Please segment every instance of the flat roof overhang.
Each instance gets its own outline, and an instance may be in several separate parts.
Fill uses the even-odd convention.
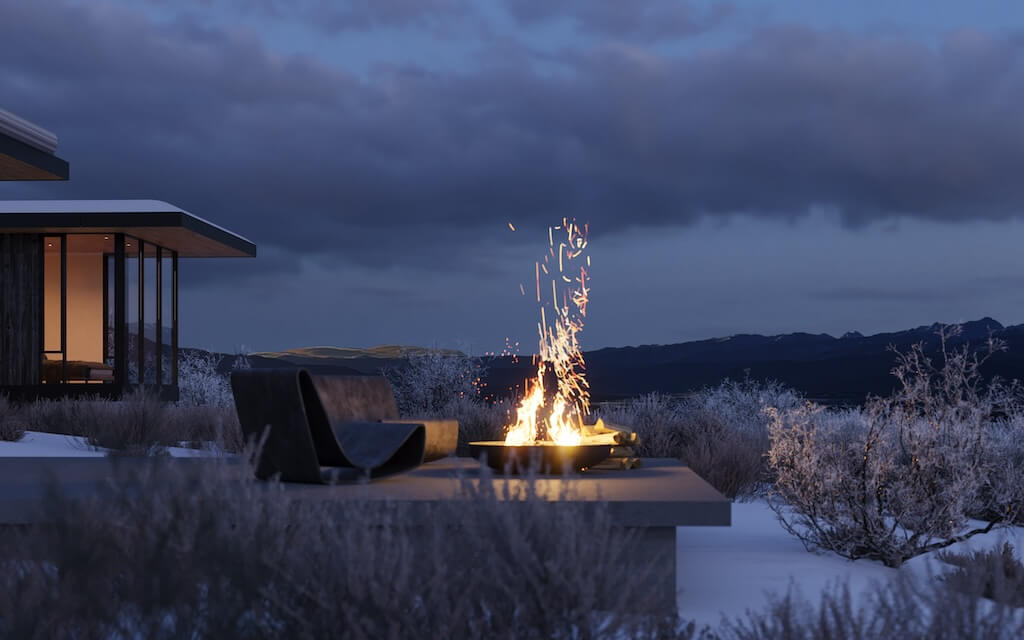
[[[41,150],[3,133],[0,133],[0,181],[64,180],[69,179],[69,166],[68,162],[54,155]]]
[[[69,233],[123,233],[177,252],[180,257],[256,257],[256,245],[247,239],[166,202],[154,200],[27,200],[23,201],[0,201],[0,233],[40,233],[44,234]]]

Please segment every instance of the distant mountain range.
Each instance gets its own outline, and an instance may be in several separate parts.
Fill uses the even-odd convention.
[[[941,325],[937,323],[902,331],[865,336],[854,331],[837,338],[826,334],[796,333],[772,336],[748,334],[675,344],[600,349],[585,354],[588,377],[595,400],[613,400],[650,392],[683,393],[718,383],[725,378],[739,380],[747,376],[759,380],[776,380],[800,391],[808,397],[829,403],[852,404],[861,402],[867,394],[889,394],[897,383],[891,373],[896,357],[889,346],[904,352],[920,341],[928,351],[937,349],[940,343],[937,332]],[[1007,342],[1007,351],[994,355],[982,370],[986,376],[998,375],[1008,379],[1024,379],[1024,325],[1004,326],[991,317],[961,324],[962,333],[949,343],[955,348],[966,342],[973,348],[984,348],[990,335]],[[489,389],[501,389],[517,382],[528,369],[521,371],[492,362]]]
[[[853,331],[837,338],[826,334],[796,333],[772,336],[748,334],[675,344],[598,349],[584,354],[592,393],[596,401],[616,400],[650,392],[683,393],[720,382],[724,378],[741,379],[747,376],[757,380],[773,379],[797,389],[810,398],[840,404],[860,403],[868,393],[888,394],[896,384],[890,372],[896,360],[890,345],[903,352],[920,341],[929,349],[937,348],[939,323],[896,332],[865,336]],[[387,346],[364,349],[317,347],[249,355],[252,367],[301,366],[319,373],[376,373],[386,366],[400,366],[404,357],[429,351],[418,347]],[[1005,340],[1009,350],[995,355],[984,367],[983,373],[1010,379],[1024,379],[1024,325],[1004,326],[990,317],[962,324],[962,333],[951,343],[954,347],[966,342],[981,349],[990,336]],[[520,387],[533,370],[529,358],[487,357],[485,382],[488,392],[497,396],[507,395],[510,389]]]

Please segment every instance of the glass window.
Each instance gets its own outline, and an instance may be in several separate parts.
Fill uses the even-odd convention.
[[[62,295],[64,276],[61,262],[63,242],[63,236],[43,236],[43,278],[44,282],[43,303],[43,347],[41,376],[43,384],[55,384],[63,381],[64,371],[64,344],[62,338],[63,321],[62,304]]]
[[[139,341],[140,331],[139,318],[140,314],[139,295],[139,240],[130,236],[125,236],[125,303],[126,357],[127,361],[125,381],[129,384],[136,384],[140,382],[139,357]]]
[[[109,382],[113,380],[113,369],[107,358],[107,324],[110,288],[105,281],[104,256],[113,251],[113,236],[100,234],[68,234],[64,236],[44,236],[44,362],[42,375],[44,384],[62,382],[79,384]]]

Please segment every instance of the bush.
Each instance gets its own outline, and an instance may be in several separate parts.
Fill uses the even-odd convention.
[[[437,417],[456,419],[459,425],[459,437],[456,455],[463,456],[470,455],[468,443],[475,441],[503,441],[508,424],[513,421],[514,407],[507,401],[490,402],[477,397],[462,397],[448,405]]]
[[[514,407],[506,401],[491,402],[481,398],[479,384],[485,369],[477,358],[432,352],[409,356],[405,365],[384,369],[382,373],[392,386],[400,416],[411,417],[456,419],[459,423],[459,439],[456,455],[469,455],[468,443],[473,441],[504,440],[507,425],[512,421]]]
[[[957,567],[956,571],[946,574],[943,578],[948,585],[960,592],[979,594],[996,602],[1024,609],[1024,564],[1015,556],[1013,546],[1005,541],[1000,548],[987,551],[977,551],[970,554],[942,552],[938,555],[940,559]]]
[[[479,360],[465,355],[451,355],[434,352],[424,354],[410,355],[403,365],[384,369],[381,373],[391,382],[400,414],[404,416],[443,417],[458,405],[465,406],[464,399],[469,398],[475,400],[479,398],[479,380],[485,371]]]
[[[933,579],[917,579],[903,576],[875,588],[859,606],[854,601],[847,585],[833,585],[824,592],[818,605],[812,607],[793,587],[782,597],[773,597],[765,611],[748,612],[745,618],[727,622],[717,637],[721,639],[750,640],[829,640],[839,638],[854,640],[874,640],[880,638],[943,640],[1014,640],[1024,636],[1024,616],[1010,607],[982,601],[976,584],[965,593],[940,583],[936,585]]]
[[[27,429],[49,433],[69,435],[83,435],[75,429],[74,411],[75,401],[65,400],[58,401],[42,399],[34,402],[26,403],[21,406],[21,413]]]
[[[1006,416],[994,421],[988,434],[992,460],[990,478],[982,492],[996,494],[982,500],[982,507],[972,509],[971,516],[977,519],[989,519],[1003,515],[1015,524],[1024,526],[1024,509],[1019,508],[1010,510],[1008,514],[985,512],[984,506],[1009,504],[1017,498],[1024,495],[1024,411],[1018,406],[1013,406]]]
[[[164,453],[165,447],[174,446],[213,447],[218,450],[234,452],[241,451],[243,443],[240,427],[233,407],[207,407],[177,406],[161,402],[150,392],[139,389],[128,394],[120,401],[89,399],[42,400],[22,406],[23,422],[38,431],[84,437],[89,445],[135,455],[152,455]]]
[[[244,439],[233,403],[230,407],[216,406],[174,406],[168,408],[168,417],[176,444],[188,446],[199,449],[208,447],[227,452],[241,452],[244,446]]]
[[[284,637],[565,638],[634,637],[670,627],[651,612],[650,567],[636,562],[629,550],[633,534],[612,525],[606,508],[574,502],[554,504],[537,497],[530,484],[510,501],[465,483],[461,499],[423,511],[408,503],[311,501],[271,483],[256,483],[245,466],[206,462],[202,468],[157,463],[117,486],[103,501],[53,499],[53,525],[4,532],[11,538],[0,542],[0,635],[7,637],[135,637],[158,638]]]
[[[8,397],[4,394],[0,394],[0,441],[18,441],[24,436],[25,430],[25,426],[23,421],[17,408],[10,404]]]
[[[790,411],[772,410],[770,465],[775,474],[772,505],[784,527],[811,548],[824,548],[851,559],[870,558],[895,567],[910,558],[986,532],[1016,517],[1024,496],[1019,478],[1009,483],[1006,478],[1019,476],[1022,467],[1008,467],[991,434],[1001,428],[997,415],[1012,405],[1009,390],[996,382],[983,391],[978,369],[988,356],[972,352],[967,345],[953,352],[945,346],[957,330],[947,328],[940,330],[941,362],[934,365],[921,344],[898,356],[893,372],[903,387],[889,398],[870,397],[862,414],[848,414],[838,423],[819,407],[808,406]],[[991,516],[986,525],[970,529],[968,517],[979,512]],[[1002,347],[992,342],[988,355]]]
[[[77,427],[91,446],[129,455],[152,455],[165,453],[165,446],[179,444],[168,415],[168,408],[155,394],[140,388],[130,392],[119,402],[108,401],[72,402],[76,410]]]
[[[769,447],[768,418],[763,411],[766,406],[796,406],[800,397],[793,391],[775,382],[761,383],[747,379],[741,382],[726,380],[718,386],[704,389],[680,400],[660,394],[648,394],[619,405],[600,409],[599,415],[610,422],[630,427],[640,435],[641,443],[637,451],[641,456],[679,458],[724,495],[731,498],[753,492],[768,479],[765,454]]]
[[[214,354],[195,352],[184,352],[179,355],[178,376],[179,398],[177,405],[191,407],[195,406],[234,408],[234,403],[229,376],[217,372],[218,359]],[[241,369],[249,368],[248,359],[242,354],[234,359],[232,368]]]

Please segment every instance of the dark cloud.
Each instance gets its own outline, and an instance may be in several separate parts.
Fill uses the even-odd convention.
[[[704,215],[736,213],[791,217],[816,206],[834,207],[851,224],[900,215],[951,221],[1018,216],[1024,204],[1024,132],[1018,112],[1024,100],[1024,38],[958,31],[933,48],[910,40],[793,28],[761,30],[735,45],[671,59],[624,44],[566,51],[543,63],[524,51],[517,57],[483,50],[469,69],[442,72],[407,66],[379,66],[365,77],[308,57],[277,55],[249,32],[210,28],[189,19],[163,24],[110,5],[0,2],[0,93],[6,107],[56,132],[74,178],[62,185],[0,185],[0,197],[141,197],[167,200],[248,236],[260,246],[366,265],[412,264],[427,270],[485,268],[497,242],[535,239],[534,232],[567,215],[591,221],[596,233],[686,223]],[[525,233],[501,236],[510,219]],[[279,270],[285,260],[260,263]]]
[[[616,0],[569,0],[558,2],[547,0],[505,0],[505,5],[510,15],[522,25],[530,26],[555,20],[567,20],[572,22],[580,32],[597,35],[651,41],[695,35],[719,26],[735,14],[735,6],[730,2],[699,3],[685,0],[634,0],[627,2]]]
[[[839,286],[814,290],[808,293],[809,299],[842,302],[890,302],[899,304],[944,301],[951,299],[951,290],[956,290],[959,298],[981,298],[996,294],[1005,295],[1009,292],[1024,290],[1024,276],[1014,275],[988,275],[961,279],[959,283],[947,283],[942,285],[924,284],[917,286]]]
[[[854,287],[844,286],[809,292],[808,297],[812,299],[842,302],[878,302],[902,304],[903,303],[933,301],[946,299],[950,296],[948,290],[930,287],[890,288],[862,287]]]
[[[203,11],[225,9],[243,14],[269,18],[274,20],[299,22],[317,31],[331,35],[352,31],[366,31],[381,28],[411,28],[428,29],[440,34],[449,33],[452,24],[472,19],[477,14],[469,0],[148,0],[151,4],[180,9],[189,7]]]

